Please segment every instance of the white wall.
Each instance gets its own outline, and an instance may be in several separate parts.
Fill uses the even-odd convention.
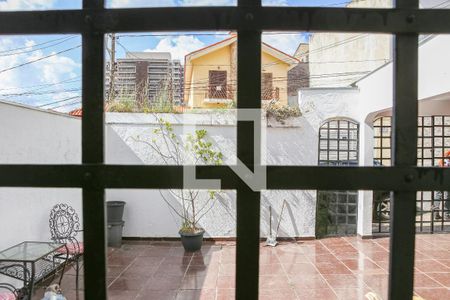
[[[365,166],[373,166],[373,119],[380,114],[391,114],[393,99],[393,65],[390,63],[357,82],[355,88],[312,88],[299,91],[299,106],[304,113],[305,121],[310,124],[312,131],[317,131],[321,124],[328,118],[343,117],[350,118],[360,123],[360,147],[359,164]],[[423,40],[419,48],[419,83],[418,87],[419,97],[419,115],[450,114],[450,59],[448,55],[450,48],[450,35],[439,35]],[[372,191],[359,191],[358,218],[358,235],[372,235]]]
[[[14,104],[0,103],[0,154],[0,164],[21,163],[38,163],[78,164],[81,160],[81,119],[41,110],[32,109]],[[49,240],[48,217],[53,204],[64,202],[72,205],[81,216],[82,212],[81,191],[77,189],[54,189],[0,188],[0,250],[24,240]],[[171,211],[163,200],[158,190],[106,190],[106,200],[126,200],[124,236],[135,237],[178,237],[179,218]],[[141,143],[133,141],[136,137],[148,139],[155,125],[151,115],[137,114],[108,114],[106,130],[106,162],[113,164],[148,164],[157,162],[156,156]],[[315,219],[315,191],[272,191],[263,193],[261,213],[262,217],[261,235],[266,235],[268,231],[268,207],[272,205],[275,224],[284,198],[289,204],[285,211],[280,230],[280,236],[314,237]],[[275,164],[317,164],[317,149],[306,140],[312,140],[316,145],[317,135],[311,131],[308,123],[301,118],[293,122],[287,123],[288,128],[268,127],[268,162]],[[192,124],[199,121],[227,157],[229,162],[234,162],[230,154],[236,151],[236,130],[234,116],[217,114],[185,115],[165,115],[174,125],[176,133],[181,134],[184,123],[188,131],[193,130]],[[207,236],[220,237],[235,237],[236,207],[234,191],[227,191],[220,196],[214,209],[200,222],[207,232]]]

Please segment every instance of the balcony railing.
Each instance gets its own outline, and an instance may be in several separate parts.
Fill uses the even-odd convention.
[[[271,89],[263,89],[262,92],[261,99],[264,101],[273,101],[271,100],[279,101],[280,97],[280,89],[278,88],[273,88]]]
[[[212,102],[216,103],[223,102],[230,102],[233,100],[234,96],[233,90],[231,86],[229,85],[218,85],[214,86],[208,86],[208,90],[205,94],[205,102]]]
[[[205,94],[204,102],[212,102],[216,103],[223,102],[231,102],[234,98],[234,92],[233,88],[229,85],[224,85],[222,86],[208,86],[208,90]],[[261,101],[280,101],[280,88],[273,88],[271,89],[266,89],[262,90],[261,97]]]

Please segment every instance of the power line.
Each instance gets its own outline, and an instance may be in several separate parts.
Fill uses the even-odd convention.
[[[44,88],[50,86],[58,85],[64,83],[71,83],[72,81],[74,82],[81,81],[81,79],[77,79],[81,76],[76,76],[74,77],[60,81],[55,83],[51,83],[35,85],[19,87],[12,87],[0,89],[0,91],[14,90],[21,89],[27,89],[31,88],[42,87]]]
[[[73,50],[81,47],[81,45],[80,45],[67,49],[51,54],[34,60],[24,63],[11,67],[4,69],[0,70],[0,74],[14,69],[28,65],[36,62],[41,61],[48,58]]]
[[[34,91],[30,91],[26,92],[18,93],[0,94],[0,96],[10,97],[17,96],[30,96],[43,95],[59,93],[70,92],[74,92],[82,90],[79,88],[75,88],[77,89],[56,90],[50,90],[38,92]]]
[[[59,38],[44,42],[36,44],[31,47],[33,47],[39,46],[51,43],[56,41],[60,41],[60,40],[68,38],[69,37],[65,36],[60,38]],[[7,50],[4,50],[0,51],[0,54],[11,52],[13,51],[26,49],[31,48],[28,46],[23,46],[25,47],[20,47]],[[74,36],[69,36],[72,37],[76,37]]]
[[[25,54],[34,52],[45,49],[51,48],[66,42],[69,40],[74,38],[75,36],[74,37],[70,37],[62,41],[60,41],[56,43],[42,47],[34,49],[30,49],[30,50],[16,52],[4,54],[0,54],[0,57],[5,57],[17,55]],[[33,48],[34,46],[30,47]]]
[[[36,107],[40,108],[51,105],[56,104],[67,101],[72,100],[77,98],[81,98],[80,97],[79,95],[75,96],[74,96],[67,98],[57,101],[41,105],[40,105]]]

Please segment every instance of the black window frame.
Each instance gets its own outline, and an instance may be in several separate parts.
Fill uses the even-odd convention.
[[[83,106],[82,129],[82,165],[0,165],[0,187],[74,187],[83,189],[83,203],[85,258],[85,299],[107,299],[104,188],[183,188],[182,167],[172,166],[124,166],[104,164],[104,113],[103,109],[104,79],[104,35],[111,32],[190,31],[237,31],[238,41],[238,108],[261,108],[261,31],[308,31],[388,33],[395,35],[394,52],[394,86],[392,154],[393,164],[387,167],[267,166],[267,189],[376,190],[394,190],[391,217],[389,299],[411,299],[413,292],[415,222],[415,199],[417,190],[446,190],[450,185],[450,168],[416,167],[417,124],[418,34],[435,33],[450,33],[450,10],[419,9],[419,0],[397,0],[393,9],[301,7],[261,7],[261,0],[238,0],[238,7],[195,7],[120,9],[104,9],[104,0],[83,0],[83,9],[24,12],[0,12],[0,35],[25,34],[82,34],[82,100]],[[197,167],[197,174],[204,178],[222,178],[222,187],[237,190],[237,246],[236,299],[258,299],[258,271],[260,212],[260,192],[251,190],[226,166]],[[237,151],[239,159],[252,168],[253,163],[253,123],[239,121],[237,127]]]

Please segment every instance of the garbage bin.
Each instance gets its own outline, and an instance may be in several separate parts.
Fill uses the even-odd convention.
[[[108,246],[113,247],[121,247],[122,241],[122,234],[125,221],[121,221],[119,222],[108,222],[107,228],[108,226],[107,236]]]
[[[107,220],[108,224],[111,222],[122,222],[125,203],[124,201],[107,201]]]

